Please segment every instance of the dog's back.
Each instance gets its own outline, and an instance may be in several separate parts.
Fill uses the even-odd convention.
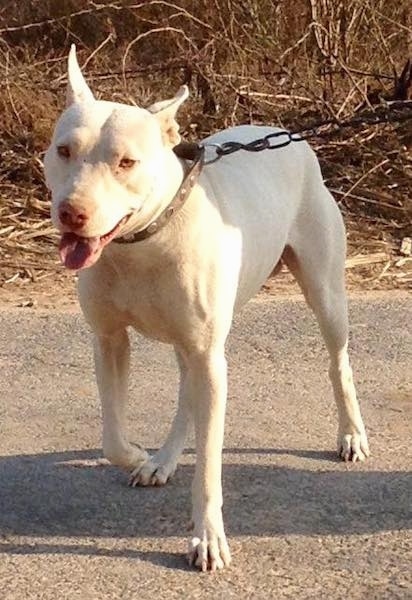
[[[316,227],[312,220],[314,215],[325,213],[331,229],[339,237],[343,238],[342,219],[333,199],[324,185],[318,161],[314,152],[305,141],[294,141],[283,147],[255,152],[241,149],[227,155],[218,156],[216,149],[227,142],[238,142],[245,144],[261,139],[268,135],[285,131],[278,128],[245,125],[232,128],[216,133],[201,142],[207,147],[206,164],[200,183],[205,187],[208,198],[215,202],[225,224],[230,228],[234,227],[242,234],[242,263],[239,279],[237,306],[241,305],[257,292],[264,281],[279,261],[286,246],[296,243],[300,235],[308,235],[311,229],[316,236]],[[286,136],[272,139],[270,143],[274,146],[287,140]]]

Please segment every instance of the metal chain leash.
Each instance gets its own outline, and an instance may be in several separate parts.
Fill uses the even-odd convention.
[[[219,157],[231,154],[240,150],[252,152],[259,152],[263,150],[270,150],[282,148],[294,142],[299,142],[316,137],[326,137],[334,133],[338,133],[340,129],[356,128],[362,126],[393,122],[399,123],[412,119],[412,101],[395,101],[387,104],[372,111],[368,111],[346,120],[341,120],[334,118],[330,118],[300,129],[295,131],[291,131],[283,130],[271,133],[263,137],[244,144],[240,142],[232,141],[224,142],[220,144],[216,143],[206,143],[205,146],[210,146],[215,148],[216,153]],[[323,127],[328,129],[322,131]]]

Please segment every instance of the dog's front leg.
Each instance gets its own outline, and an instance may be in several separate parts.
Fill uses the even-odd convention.
[[[188,430],[192,416],[191,411],[190,398],[186,392],[186,384],[187,368],[182,356],[176,350],[176,354],[180,372],[180,378],[178,406],[170,431],[164,444],[147,462],[133,470],[130,476],[129,483],[132,486],[141,485],[145,486],[152,485],[158,486],[163,485],[172,477],[176,469],[179,458],[183,450]]]
[[[148,454],[140,448],[129,443],[126,435],[125,414],[127,395],[130,352],[128,335],[126,330],[120,330],[108,335],[96,335],[94,339],[94,350],[96,377],[102,406],[103,424],[103,451],[105,456],[114,464],[128,470],[132,470],[148,459]]]
[[[227,385],[226,361],[223,347],[189,358],[186,382],[186,390],[192,401],[196,441],[196,467],[192,490],[194,532],[189,547],[189,563],[200,567],[202,571],[221,569],[230,562],[230,554],[225,535],[222,514],[222,500],[221,467]]]

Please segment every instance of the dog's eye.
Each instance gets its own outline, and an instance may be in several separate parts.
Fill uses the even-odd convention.
[[[57,148],[57,152],[60,157],[65,159],[69,159],[70,157],[70,148],[66,145],[59,145]]]
[[[133,167],[137,162],[136,160],[130,158],[124,157],[119,161],[119,167],[123,169],[129,169]]]

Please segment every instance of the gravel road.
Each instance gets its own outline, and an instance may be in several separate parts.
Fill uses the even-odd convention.
[[[335,460],[336,413],[327,376],[327,359],[312,315],[302,302],[295,300],[269,301],[261,298],[249,304],[235,322],[228,347],[230,385],[224,455],[224,515],[233,557],[233,566],[219,574],[200,574],[187,568],[184,558],[189,515],[190,485],[194,467],[193,438],[173,480],[162,489],[128,489],[125,474],[100,462],[100,417],[92,367],[89,334],[80,314],[74,310],[0,309],[0,599],[7,600],[228,599],[259,598],[305,600],[412,599],[412,295],[397,293],[354,296],[351,301],[351,357],[373,455],[366,464],[346,465]],[[161,444],[175,407],[177,372],[169,347],[135,337],[134,341],[129,428],[131,439],[153,450]]]

